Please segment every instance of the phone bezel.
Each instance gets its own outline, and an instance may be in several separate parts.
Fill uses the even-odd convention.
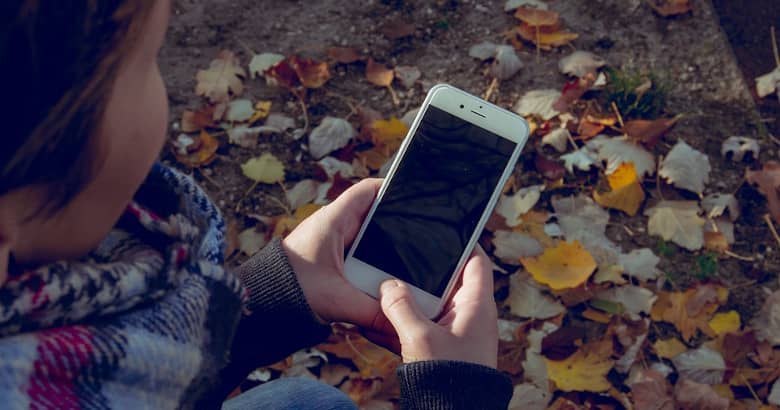
[[[423,313],[430,318],[438,316],[449,298],[468,258],[471,254],[484,227],[501,193],[503,187],[514,169],[517,160],[529,136],[529,128],[527,122],[521,117],[447,84],[438,84],[430,90],[394,160],[372,206],[367,215],[345,259],[344,270],[346,278],[355,286],[375,298],[379,299],[379,286],[383,281],[396,278],[391,274],[353,257],[356,248],[363,236],[364,232],[405,154],[408,147],[427,109],[431,105],[516,143],[516,147],[512,154],[468,243],[455,268],[441,298],[410,284],[412,292]]]

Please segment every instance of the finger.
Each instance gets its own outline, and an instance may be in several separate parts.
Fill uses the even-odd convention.
[[[492,271],[492,264],[489,258],[481,247],[477,246],[467,262],[462,275],[462,285],[454,296],[460,301],[470,300],[479,301],[493,301],[494,283]]]
[[[372,204],[382,183],[382,179],[373,178],[369,178],[361,181],[349,188],[327,207],[331,216],[338,221],[334,225],[339,228],[344,236],[347,243],[351,242],[354,238],[364,218]]]
[[[417,335],[423,334],[427,327],[433,324],[419,310],[409,287],[409,286],[397,280],[387,280],[380,285],[380,302],[382,310],[384,314],[390,322],[401,340],[408,340],[413,339]]]

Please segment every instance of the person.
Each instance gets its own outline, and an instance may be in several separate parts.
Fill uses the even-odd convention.
[[[493,299],[491,263],[479,249],[467,262],[460,287],[440,320],[433,322],[420,315],[407,285],[397,281],[382,283],[380,302],[353,288],[342,276],[343,250],[352,241],[381,183],[376,178],[362,181],[304,221],[282,241],[276,239],[234,272],[224,267],[225,224],[216,207],[190,177],[155,162],[167,136],[168,104],[157,58],[169,22],[170,1],[117,0],[53,2],[30,0],[5,0],[0,8],[0,57],[4,82],[3,134],[0,140],[0,393],[4,408],[307,408],[320,409],[355,408],[337,389],[307,380],[283,379],[261,385],[223,403],[228,394],[256,367],[270,364],[301,348],[323,342],[335,321],[357,324],[370,339],[401,353],[403,364],[398,367],[402,408],[505,408],[513,391],[508,378],[497,370],[497,315]]]

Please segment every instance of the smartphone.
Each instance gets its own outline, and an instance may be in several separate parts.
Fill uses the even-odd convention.
[[[410,284],[417,303],[427,317],[434,318],[441,312],[492,211],[529,135],[529,126],[523,118],[449,85],[441,84],[431,89],[405,138],[369,212],[345,259],[345,276],[355,286],[375,298],[379,298],[379,286],[385,280],[396,278]]]

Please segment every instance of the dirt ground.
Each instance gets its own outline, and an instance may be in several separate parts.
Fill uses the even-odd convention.
[[[738,309],[746,323],[765,297],[761,287],[776,288],[780,262],[780,251],[762,218],[767,211],[763,198],[743,183],[745,169],[759,166],[757,162],[734,163],[721,158],[720,143],[729,136],[742,135],[760,139],[762,161],[777,157],[777,146],[766,134],[759,115],[709,0],[694,0],[694,13],[672,18],[660,18],[641,0],[550,0],[549,7],[561,13],[567,27],[580,35],[573,47],[598,53],[614,66],[655,72],[668,79],[671,88],[666,113],[684,115],[682,121],[660,144],[663,153],[680,138],[709,156],[713,169],[707,192],[735,192],[743,207],[743,216],[736,222],[734,253],[749,259],[720,258],[715,275],[732,289],[728,308]],[[194,92],[196,71],[209,65],[220,49],[233,50],[246,65],[254,52],[271,52],[324,58],[328,46],[351,46],[388,65],[416,65],[422,72],[425,85],[444,81],[480,96],[489,85],[479,62],[466,55],[470,46],[484,40],[502,42],[502,33],[513,25],[513,17],[503,11],[504,0],[359,1],[175,0],[174,13],[161,61],[172,104],[171,124],[175,127],[184,108],[197,108],[200,103]],[[309,176],[313,170],[300,143],[289,135],[263,137],[255,150],[224,146],[216,163],[193,173],[229,217],[243,226],[253,223],[246,214],[273,215],[283,211],[264,198],[268,195],[282,196],[278,186],[259,187],[243,204],[239,213],[234,212],[236,202],[252,184],[240,172],[238,164],[261,152],[270,151],[286,163],[289,183]],[[401,104],[395,108],[387,92],[366,82],[362,65],[338,66],[325,90],[313,91],[310,96],[310,114],[313,125],[326,115],[342,117],[351,112],[344,99],[359,105],[367,105],[387,116],[400,116],[421,103],[425,93],[420,84],[409,90],[398,87]],[[509,108],[525,91],[542,88],[560,88],[566,80],[557,70],[558,59],[572,51],[571,47],[537,55],[532,48],[518,52],[525,67],[511,80],[501,83],[495,98],[498,104]],[[657,250],[658,240],[646,234],[647,217],[630,217],[614,212],[608,235],[627,249],[647,246]],[[303,123],[298,103],[290,94],[256,80],[247,82],[246,98],[273,100],[272,112],[283,112]],[[673,250],[663,257],[660,267],[683,286],[698,275],[698,254]],[[413,24],[417,29],[411,38],[388,40],[381,29],[400,21]],[[520,164],[517,169],[523,183],[539,182],[527,164]],[[165,160],[176,165],[169,154]]]

